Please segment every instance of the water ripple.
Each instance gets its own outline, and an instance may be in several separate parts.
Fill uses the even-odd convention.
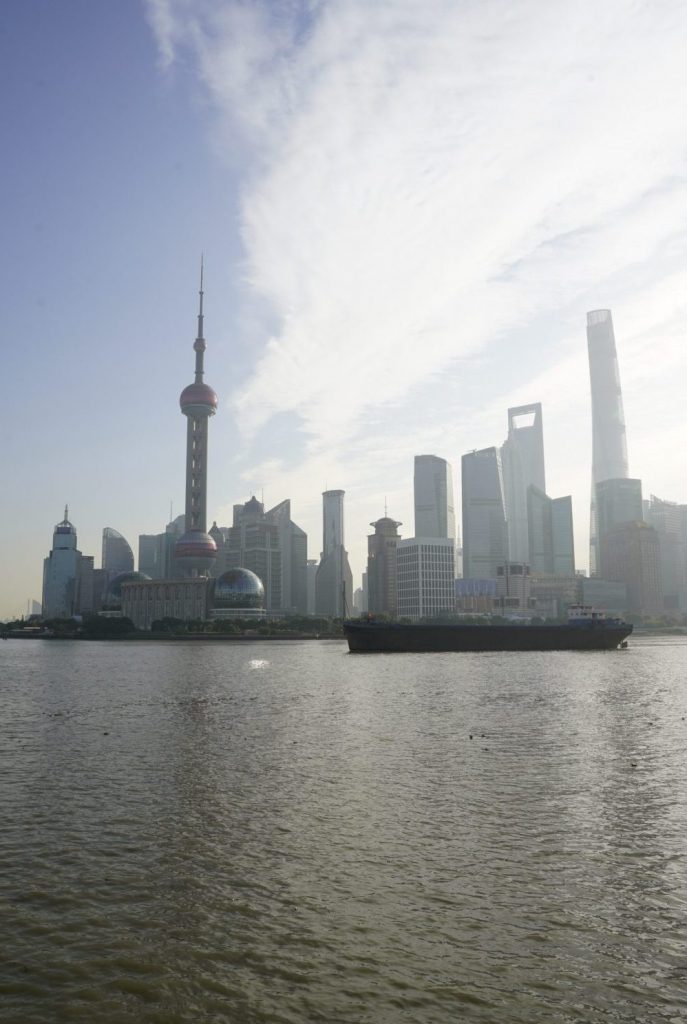
[[[6,960],[0,978],[3,1023],[54,1022],[188,1024],[192,1022],[433,1024],[454,1020],[501,1024],[628,1024],[678,1021],[687,1015],[686,737],[685,642],[638,643],[618,654],[445,655],[351,658],[338,643],[270,644],[269,661],[262,645],[2,644],[0,787],[5,813],[0,842],[0,902]]]

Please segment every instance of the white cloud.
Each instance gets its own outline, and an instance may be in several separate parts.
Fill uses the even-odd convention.
[[[180,5],[178,2],[173,5],[166,0],[146,0],[145,9],[148,21],[155,35],[159,51],[161,65],[168,68],[174,59],[175,55],[179,22]]]
[[[276,326],[234,399],[234,410],[249,435],[267,429],[273,413],[297,412],[311,440],[301,467],[280,472],[270,463],[271,485],[316,500],[327,464],[343,477],[335,482],[360,495],[371,481],[387,492],[398,485],[400,465],[429,438],[456,447],[447,455],[501,440],[509,396],[544,401],[550,475],[587,500],[589,464],[584,309],[611,305],[625,339],[620,347],[630,441],[636,445],[636,473],[656,473],[664,489],[687,486],[674,478],[649,414],[658,403],[679,398],[676,382],[684,372],[684,282],[677,268],[687,255],[681,229],[685,200],[687,85],[681,44],[687,30],[687,9],[680,2],[530,0],[456,3],[452,0],[346,0],[280,4],[149,0],[149,14],[165,61],[189,45],[215,105],[226,151],[234,151],[242,183],[240,228],[245,249],[246,301],[268,309]],[[488,355],[481,385],[465,358]],[[478,421],[496,432],[490,439],[468,435]],[[685,445],[687,429],[676,413],[669,423]],[[360,531],[371,515],[366,508],[351,525]],[[584,438],[584,448],[570,454],[570,436]],[[376,444],[366,436],[374,422]]]

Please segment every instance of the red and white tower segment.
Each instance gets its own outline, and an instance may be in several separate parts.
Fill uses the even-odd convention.
[[[207,474],[208,420],[216,411],[218,401],[216,392],[203,381],[206,344],[203,333],[203,266],[201,260],[201,271],[199,297],[198,330],[194,344],[195,358],[195,380],[182,391],[180,398],[181,411],[187,418],[185,533],[176,544],[175,557],[181,566],[191,575],[204,574],[212,565],[217,555],[216,543],[207,533]]]

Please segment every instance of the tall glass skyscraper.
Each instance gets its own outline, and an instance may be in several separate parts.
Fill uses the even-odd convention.
[[[322,493],[323,501],[323,554],[327,555],[338,548],[344,546],[344,498],[345,492],[341,490],[329,490]]]
[[[415,536],[425,538],[453,538],[457,541],[452,474],[451,465],[444,459],[434,455],[417,455],[414,460],[414,494]]]
[[[533,573],[553,575],[553,544],[552,501],[543,491],[531,484],[527,490],[527,518],[529,537],[529,552],[527,561]]]
[[[569,495],[552,499],[551,507],[552,527],[553,559],[553,575],[563,577],[573,577],[575,573],[575,562],[572,497]]]
[[[504,565],[508,558],[508,543],[501,461],[499,451],[495,446],[463,455],[462,460],[463,569],[463,576],[467,579],[496,579],[498,565]]]
[[[660,546],[661,574],[665,610],[672,611],[676,610],[687,611],[687,529],[687,506],[663,500],[651,494],[650,501],[646,503],[645,520],[657,531]]]
[[[541,402],[508,409],[508,436],[501,449],[506,512],[508,523],[508,554],[511,561],[530,563],[527,492],[530,486],[537,488],[542,494],[546,492],[544,456],[542,410]]]
[[[597,573],[607,580],[613,578],[609,573],[607,553],[609,536],[616,527],[630,523],[642,522],[643,510],[641,480],[625,477],[625,478],[599,480],[595,485],[597,535],[596,539]]]
[[[527,492],[527,511],[529,538],[529,564],[533,573],[572,578],[575,574],[574,555],[574,543],[571,495],[553,499],[531,484]]]
[[[352,576],[347,553],[344,546],[344,490],[328,490],[323,493],[323,550],[317,570],[315,588],[316,614],[334,617],[341,617],[352,612]]]
[[[102,537],[102,556],[101,563],[102,569],[110,571],[114,574],[134,571],[134,558],[132,549],[126,539],[117,531],[110,527],[104,527]]]
[[[44,561],[42,603],[42,613],[45,618],[69,618],[80,610],[80,583],[83,572],[88,566],[84,564],[90,562],[91,574],[93,559],[85,556],[77,549],[77,536],[75,528],[68,518],[68,508],[65,507],[63,520],[55,526],[51,551]]]
[[[591,389],[593,454],[590,521],[590,574],[597,575],[600,570],[598,543],[597,500],[596,485],[603,480],[627,478],[628,474],[626,435],[620,380],[611,310],[600,309],[587,313],[587,334]]]

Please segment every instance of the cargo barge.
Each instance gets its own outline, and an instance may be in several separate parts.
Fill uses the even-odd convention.
[[[626,639],[632,632],[634,626],[616,618],[608,618],[604,613],[585,606],[575,606],[569,610],[567,622],[558,624],[504,623],[485,622],[476,624],[458,623],[439,624],[429,623],[402,623],[378,621],[372,617],[344,622],[343,629],[351,653],[361,653],[531,651],[562,651],[611,650],[626,646]]]

